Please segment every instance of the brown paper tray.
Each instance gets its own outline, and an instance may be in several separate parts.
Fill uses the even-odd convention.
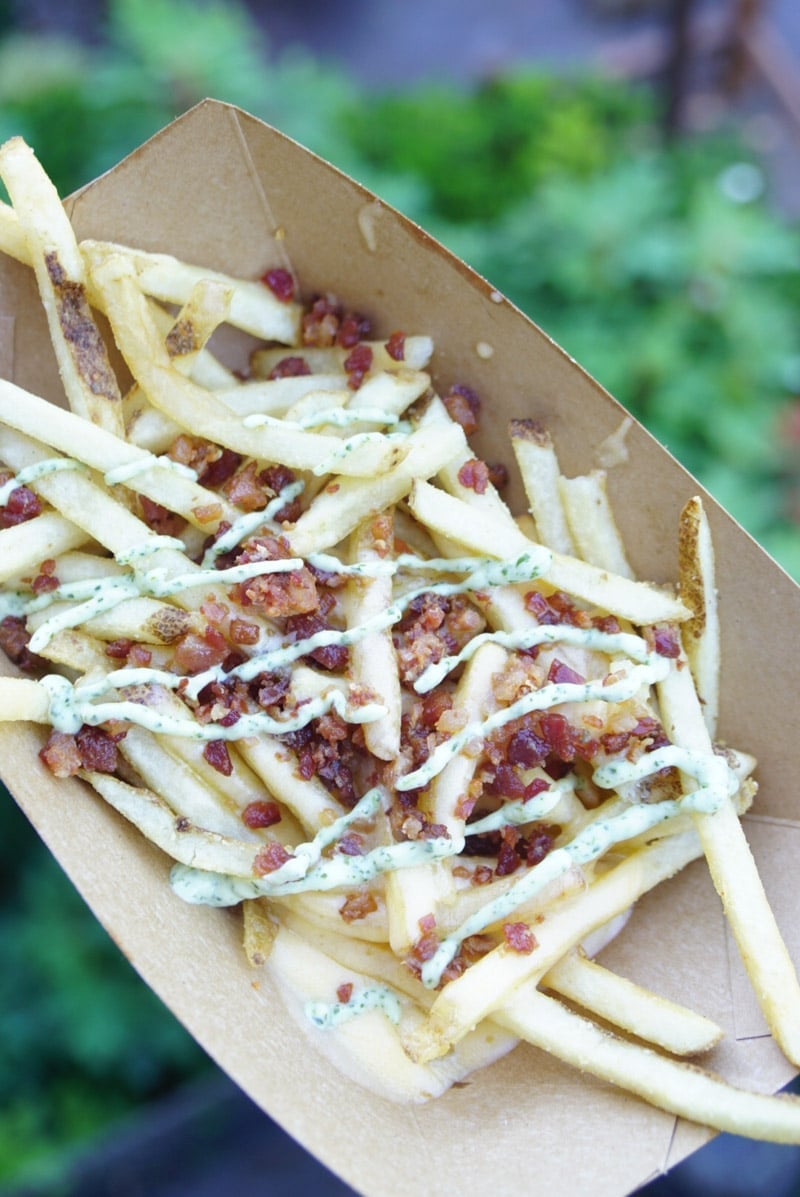
[[[233,1079],[307,1148],[364,1194],[484,1192],[544,1191],[614,1197],[631,1191],[707,1140],[711,1135],[524,1047],[435,1102],[411,1108],[394,1106],[354,1086],[311,1049],[267,981],[256,982],[244,959],[236,914],[181,904],[167,886],[168,862],[78,782],[56,783],[37,760],[41,734],[27,726],[0,725],[0,771],[10,789],[96,914],[140,973]],[[505,425],[510,416],[539,417],[552,429],[566,474],[593,468],[593,448],[617,427],[624,414],[619,405],[537,327],[417,227],[336,170],[257,120],[228,105],[206,100],[68,202],[78,236],[116,240],[252,278],[288,258],[305,291],[328,291],[377,320],[379,335],[399,328],[434,336],[437,386],[466,381],[484,397],[483,453],[491,459],[510,458]],[[747,829],[767,888],[795,961],[800,961],[795,879],[800,865],[800,741],[791,718],[798,661],[799,589],[713,500],[706,498],[715,540],[722,609],[724,667],[720,735],[758,756],[761,790]],[[625,933],[603,956],[615,967],[719,1021],[727,1035],[707,1064],[733,1081],[763,1091],[777,1090],[794,1075],[765,1029],[702,862],[640,902]],[[675,579],[677,514],[699,485],[637,424],[628,435],[629,460],[610,471],[610,491],[633,566],[641,577],[660,582]],[[0,373],[57,402],[60,387],[32,274],[0,255]]]

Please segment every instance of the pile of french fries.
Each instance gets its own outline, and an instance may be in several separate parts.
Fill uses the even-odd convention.
[[[300,304],[286,270],[249,282],[115,244],[77,241],[63,206],[31,150],[17,137],[0,148],[0,175],[13,202],[0,206],[0,250],[34,270],[64,386],[64,409],[0,380],[0,461],[4,469],[0,563],[3,642],[24,672],[0,680],[0,718],[44,725],[42,759],[58,775],[78,775],[172,859],[171,885],[186,901],[242,906],[244,949],[253,968],[268,970],[318,1049],[360,1082],[396,1101],[423,1101],[525,1041],[676,1114],[719,1130],[800,1143],[800,1102],[740,1091],[683,1059],[711,1050],[723,1032],[709,1019],[617,975],[592,958],[623,925],[637,898],[704,856],[770,1029],[790,1061],[800,1066],[800,991],[739,822],[757,790],[748,753],[715,744],[719,651],[713,552],[701,500],[689,501],[679,527],[680,576],[675,590],[635,580],[609,506],[603,471],[565,479],[547,430],[527,418],[511,422],[510,439],[530,510],[515,519],[467,441],[477,404],[465,388],[439,397],[427,372],[434,346],[424,334],[367,340],[358,319]],[[234,374],[208,346],[223,323],[258,339],[247,378]],[[95,314],[101,313],[130,376],[115,368]]]

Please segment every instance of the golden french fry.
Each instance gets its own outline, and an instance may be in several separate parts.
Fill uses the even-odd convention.
[[[116,434],[122,434],[121,393],[87,299],[85,270],[72,228],[55,189],[30,149],[20,138],[13,138],[0,147],[0,173],[20,219],[20,226],[26,241],[50,328],[51,336],[67,398],[74,411]]]
[[[559,486],[560,470],[554,446],[548,430],[540,422],[526,419],[511,421],[509,428],[512,446],[519,468],[530,510],[541,542],[558,553],[574,556],[576,551],[573,537],[563,504],[563,498]]]

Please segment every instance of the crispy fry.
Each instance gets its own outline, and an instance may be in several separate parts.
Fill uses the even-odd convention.
[[[507,1029],[584,1071],[621,1086],[663,1109],[721,1131],[786,1143],[800,1143],[800,1099],[789,1097],[772,1097],[741,1091],[715,1076],[683,1063],[672,1061],[650,1050],[615,1037],[570,1011],[554,1000],[525,985],[496,1018]]]
[[[30,149],[20,138],[13,138],[0,148],[0,173],[18,213],[22,213],[20,225],[28,247],[46,314],[64,388],[70,405],[75,412],[116,434],[122,434],[121,393],[87,300],[85,270],[73,231],[54,188]]]

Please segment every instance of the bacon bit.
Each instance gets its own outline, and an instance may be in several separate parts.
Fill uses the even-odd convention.
[[[534,615],[538,623],[543,625],[564,624],[587,628],[593,624],[589,613],[577,607],[565,593],[557,591],[546,597],[540,591],[533,589],[525,595],[524,603],[527,610]]]
[[[138,500],[143,520],[150,529],[162,535],[177,536],[185,527],[186,521],[183,517],[150,499],[146,496],[139,494]]]
[[[178,673],[191,675],[222,663],[229,652],[228,646],[221,634],[209,626],[202,636],[191,631],[180,638],[175,648],[173,660],[173,668]]]
[[[132,639],[118,639],[107,643],[105,649],[105,654],[113,659],[126,659],[129,652],[133,645]]]
[[[286,632],[290,642],[307,639],[320,631],[332,628],[320,610],[290,615],[286,622]],[[349,660],[349,652],[347,646],[336,643],[314,649],[306,656],[327,670],[338,671],[345,669]]]
[[[405,333],[398,331],[394,331],[385,344],[385,349],[388,356],[394,360],[400,362],[405,359]]]
[[[288,692],[290,685],[290,675],[288,671],[283,673],[272,674],[264,673],[258,675],[251,687],[251,692],[260,707],[266,709],[281,701]]]
[[[239,584],[233,588],[233,595],[244,606],[255,605],[268,617],[280,617],[305,614],[314,611],[320,605],[314,576],[305,566],[289,573],[260,575]],[[261,536],[250,539],[236,558],[237,564],[268,560],[284,560],[291,556],[290,548],[284,537]]]
[[[229,629],[232,642],[241,645],[252,645],[257,643],[259,638],[259,629],[257,625],[248,621],[241,619],[235,618],[230,621]]]
[[[265,272],[260,281],[265,284],[280,302],[285,303],[291,302],[294,298],[295,292],[295,282],[290,272],[283,268],[272,268]]]
[[[46,593],[55,590],[60,585],[58,577],[51,573],[47,573],[43,571],[34,578],[31,584],[34,594]]]
[[[364,855],[364,850],[363,839],[358,833],[352,832],[347,832],[337,843],[336,850],[342,854],[349,856],[360,856]]]
[[[116,771],[118,760],[116,741],[120,736],[113,737],[101,728],[84,725],[79,731],[75,738],[82,765],[87,769],[98,772],[111,774]]]
[[[218,772],[226,777],[232,775],[233,767],[227,744],[223,739],[207,741],[203,749],[203,756],[207,763]]]
[[[361,385],[365,376],[372,366],[373,352],[370,346],[363,344],[358,344],[344,361],[344,368],[348,375],[348,387],[353,390],[357,390]]]
[[[435,930],[436,924],[435,914],[429,913],[420,918],[418,921],[418,926],[423,934],[429,933]]]
[[[371,328],[369,318],[356,313],[347,313],[342,318],[336,336],[336,344],[343,348],[353,348],[370,334]]]
[[[460,595],[447,597],[425,592],[410,603],[403,618],[393,629],[393,642],[398,654],[398,665],[401,681],[408,684],[416,680],[428,664],[439,662],[445,654],[458,652],[484,625],[483,619],[471,604]]]
[[[420,963],[423,963],[433,957],[438,949],[440,942],[437,935],[433,931],[425,933],[416,941],[411,950],[411,957]]]
[[[422,697],[420,721],[423,726],[431,730],[436,729],[444,714],[452,709],[453,699],[452,694],[444,690],[434,689]]]
[[[517,841],[520,837],[519,832],[514,835],[507,834],[517,829],[503,828],[503,838],[498,853],[498,862],[495,871],[496,876],[500,877],[512,875],[521,866],[521,859],[516,850]]]
[[[535,936],[530,928],[525,922],[503,923],[503,934],[506,943],[511,950],[521,954],[531,954],[538,945]]]
[[[210,489],[215,489],[221,486],[238,468],[242,460],[242,455],[224,447],[214,459],[209,462],[206,467],[199,475],[198,481],[204,486]]]
[[[247,805],[244,809],[241,816],[242,820],[248,828],[255,830],[272,826],[280,822],[282,817],[280,809],[276,802],[265,800],[255,800]]]
[[[217,503],[210,503],[197,506],[191,509],[198,523],[203,524],[213,523],[221,519],[223,512],[221,504]]]
[[[392,514],[384,512],[374,517],[369,528],[373,539],[373,547],[380,557],[384,557],[391,552],[394,538],[394,527]]]
[[[130,649],[127,657],[129,665],[142,667],[150,665],[152,658],[152,652],[147,646],[140,644],[133,644]]]
[[[489,482],[489,470],[485,462],[476,458],[472,458],[463,464],[459,470],[457,477],[461,485],[473,490],[476,494],[481,495],[485,493]]]
[[[557,658],[554,658],[550,666],[547,677],[547,682],[555,684],[567,683],[568,684],[583,684],[587,679],[568,666]]]
[[[350,1002],[353,990],[353,984],[349,982],[341,984],[337,988],[336,993],[338,1001],[345,1005]]]
[[[655,625],[645,629],[645,639],[649,649],[666,658],[675,659],[680,658],[680,642],[677,630],[673,625]]]
[[[35,654],[31,653],[28,647],[30,638],[25,619],[21,617],[8,615],[0,621],[0,647],[6,655],[23,673],[32,674],[51,668],[50,663]]]
[[[444,404],[452,419],[459,423],[468,437],[478,430],[481,406],[479,396],[470,388],[462,384],[456,384],[450,388],[449,392],[443,397]]]
[[[292,377],[306,376],[311,374],[310,367],[304,358],[290,355],[280,360],[272,369],[268,375],[268,380],[274,380]]]
[[[490,483],[499,491],[505,488],[509,481],[509,471],[505,464],[501,462],[487,463]]]
[[[267,498],[265,489],[259,479],[259,468],[256,462],[252,461],[231,477],[225,484],[223,489],[230,501],[246,512],[252,512],[266,507]]]
[[[262,876],[275,871],[294,856],[276,841],[270,841],[261,848],[254,859],[253,871],[256,876]]]
[[[52,730],[46,743],[39,753],[40,758],[49,770],[58,778],[65,778],[76,775],[82,766],[82,762],[74,736]]]
[[[377,903],[373,895],[368,891],[360,891],[348,895],[344,902],[339,908],[339,913],[342,919],[349,924],[364,918],[378,909]]]
[[[7,528],[29,521],[39,515],[42,510],[42,504],[37,494],[25,486],[21,485],[12,490],[6,503],[0,510],[0,527]]]
[[[478,886],[486,885],[490,883],[493,877],[492,869],[485,865],[478,865],[472,874],[471,884]]]
[[[304,345],[326,347],[333,345],[338,331],[341,314],[341,309],[332,296],[320,296],[315,299],[310,308],[302,317],[302,341]]]

